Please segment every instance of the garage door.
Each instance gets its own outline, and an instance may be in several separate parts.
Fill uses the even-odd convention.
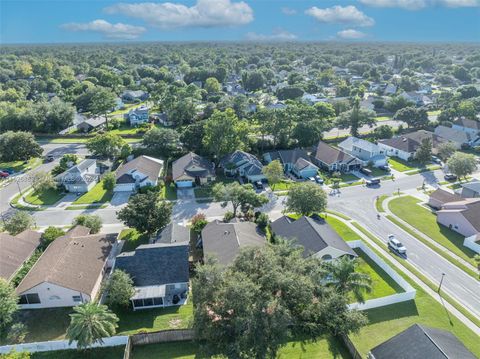
[[[178,188],[185,188],[192,187],[193,185],[192,181],[177,181],[176,184]]]

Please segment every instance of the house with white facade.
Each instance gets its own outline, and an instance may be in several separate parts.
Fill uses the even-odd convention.
[[[149,121],[149,110],[147,106],[143,105],[143,106],[138,107],[129,111],[129,112],[124,115],[125,120],[129,121],[130,126],[136,126],[150,122]]]
[[[95,300],[100,291],[102,281],[107,270],[113,263],[116,246],[116,241],[118,234],[98,234],[90,235],[90,229],[82,226],[76,226],[63,236],[56,239],[50,244],[20,283],[16,289],[16,293],[20,297],[19,304],[22,309],[30,309],[64,307],[70,307]]]
[[[257,157],[249,153],[242,151],[238,150],[221,159],[219,163],[219,167],[224,169],[224,173],[228,176],[239,176],[244,178],[250,182],[262,181],[266,180],[266,178],[262,171],[263,167],[262,163],[258,159]]]
[[[338,145],[339,148],[361,161],[364,166],[365,166],[371,163],[376,167],[383,166],[387,165],[388,161],[386,156],[383,151],[377,144],[361,139],[352,136],[347,138]]]
[[[348,172],[361,169],[363,165],[361,161],[349,154],[340,149],[331,146],[321,141],[319,141],[314,152],[314,156],[313,160],[315,164],[321,167],[326,169],[331,172],[337,171],[342,172]]]
[[[172,163],[172,178],[178,188],[185,187],[191,187],[195,185],[201,185],[215,181],[216,176],[214,163],[205,158],[194,153],[190,152]]]
[[[358,256],[353,250],[335,231],[324,219],[317,216],[313,217],[303,216],[295,220],[287,216],[283,216],[271,224],[272,231],[274,236],[283,238],[293,240],[295,244],[302,246],[304,249],[304,256],[308,256],[313,255],[324,260],[331,260],[346,255],[352,258]]]
[[[99,179],[99,173],[96,160],[94,159],[85,159],[78,164],[73,166],[64,172],[60,174],[55,177],[56,182],[65,187],[66,191],[74,193],[86,193],[91,189],[98,183]]]
[[[464,200],[445,203],[440,210],[436,212],[437,216],[437,222],[457,232],[466,237],[469,237],[480,233],[480,198],[469,198]]]
[[[189,287],[189,242],[169,243],[164,243],[158,242],[154,244],[139,245],[134,251],[121,253],[117,256],[114,270],[119,269],[129,274],[133,281],[135,292],[131,298],[131,302],[134,310],[158,307],[165,307],[185,304],[187,299]]]
[[[162,170],[163,168],[163,161],[153,157],[143,155],[121,165],[117,170],[115,174],[116,176],[116,184],[114,188],[114,192],[132,192],[142,187],[149,186],[156,186]]]

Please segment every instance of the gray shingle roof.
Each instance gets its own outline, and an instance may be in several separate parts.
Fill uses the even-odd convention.
[[[356,160],[354,157],[336,148],[332,147],[325,143],[320,140],[316,148],[315,159],[327,165],[331,165],[337,162],[349,163]]]
[[[215,257],[221,265],[227,265],[231,263],[238,254],[241,248],[252,246],[262,246],[266,244],[264,236],[253,222],[244,222],[226,223],[216,220],[209,223],[202,231],[202,239],[204,255],[211,255]]]
[[[435,148],[441,143],[448,142],[448,140],[438,136],[431,132],[423,130],[419,130],[411,133],[389,139],[379,140],[378,142],[405,152],[411,153],[416,151],[420,146],[423,140],[429,138],[432,140],[432,147]]]
[[[477,358],[450,332],[433,328],[426,327],[418,324],[414,324],[402,332],[372,349],[371,352],[375,359],[471,359]]]
[[[464,118],[460,118],[453,122],[453,124],[463,127],[473,129],[480,131],[480,121],[477,121],[469,119]]]
[[[299,158],[303,158],[304,159],[309,160],[310,158],[308,154],[305,150],[298,148],[290,150],[282,150],[274,151],[267,153],[269,154],[272,161],[278,159],[284,165],[288,163],[290,164],[294,164]]]
[[[156,243],[180,243],[185,242],[189,243],[190,239],[190,229],[181,225],[175,223],[171,223],[168,225],[160,231],[159,231],[155,240]]]
[[[122,176],[129,173],[133,171],[137,171],[148,177],[151,182],[155,182],[158,180],[161,171],[163,167],[163,161],[159,159],[152,157],[142,155],[124,164],[116,171],[116,175],[117,183],[132,183],[130,182],[118,182]],[[126,181],[126,178],[122,179]]]
[[[214,164],[210,161],[192,152],[190,152],[173,162],[172,167],[172,176],[174,181],[183,175],[187,175],[191,177],[195,177],[198,176],[202,177],[211,176],[215,176]],[[189,170],[190,167],[194,167],[199,170],[191,171]]]
[[[189,264],[188,260],[189,254],[189,248],[188,244],[174,243],[176,244],[155,243],[157,244],[140,245],[135,251],[122,253],[116,257],[115,268],[123,270],[129,274],[132,278],[136,287],[153,286],[158,285],[189,282]]]
[[[12,236],[6,233],[0,233],[0,277],[9,280],[18,270],[26,260],[30,257],[41,242],[41,233],[30,230],[26,230],[14,236]]]
[[[273,232],[276,236],[288,239],[293,240],[298,244],[303,246],[305,249],[304,255],[306,256],[317,253],[327,247],[330,246],[342,251],[349,255],[356,256],[356,253],[348,245],[330,226],[325,220],[319,217],[314,218],[303,216],[296,220],[294,220],[287,216],[283,216],[272,223],[271,226]]]

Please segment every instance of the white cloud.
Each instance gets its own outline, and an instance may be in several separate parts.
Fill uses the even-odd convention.
[[[430,6],[443,6],[455,8],[458,7],[475,7],[480,6],[480,0],[358,0],[363,4],[369,6],[391,8],[401,8],[409,10],[416,10],[423,9]]]
[[[272,34],[259,34],[254,32],[250,32],[245,35],[246,39],[250,41],[293,41],[297,39],[297,36],[285,30],[281,29],[276,29],[272,31]]]
[[[283,14],[288,15],[295,15],[297,12],[297,10],[287,7],[282,7],[281,10]]]
[[[334,23],[349,24],[361,26],[372,26],[375,22],[373,18],[369,17],[352,5],[344,7],[336,5],[332,7],[323,9],[316,7],[308,8],[305,13],[313,17],[317,20],[321,22],[328,23]]]
[[[160,3],[147,2],[143,3],[120,3],[106,8],[105,11],[110,14],[119,13],[131,17],[141,19],[153,26],[165,29],[171,28],[194,27],[217,27],[243,25],[253,21],[253,11],[248,4],[242,1],[238,2],[233,2],[229,0],[197,0],[196,4],[190,7],[181,4],[168,2]]]
[[[136,39],[146,31],[146,28],[140,26],[136,26],[120,23],[112,24],[106,21],[107,20],[98,19],[87,23],[69,23],[61,25],[62,28],[71,31],[89,31],[101,33],[103,35],[107,38],[112,39],[124,39],[129,40]]]
[[[348,29],[344,30],[337,32],[337,37],[344,39],[360,39],[366,37],[366,34],[362,32],[352,29]]]

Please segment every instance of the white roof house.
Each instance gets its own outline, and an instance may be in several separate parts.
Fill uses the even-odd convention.
[[[386,156],[383,151],[377,144],[361,139],[354,137],[349,137],[340,143],[338,146],[340,148],[345,152],[353,156],[362,161],[364,165],[369,164],[367,163],[372,162],[374,166],[382,166],[387,164],[387,160]]]

